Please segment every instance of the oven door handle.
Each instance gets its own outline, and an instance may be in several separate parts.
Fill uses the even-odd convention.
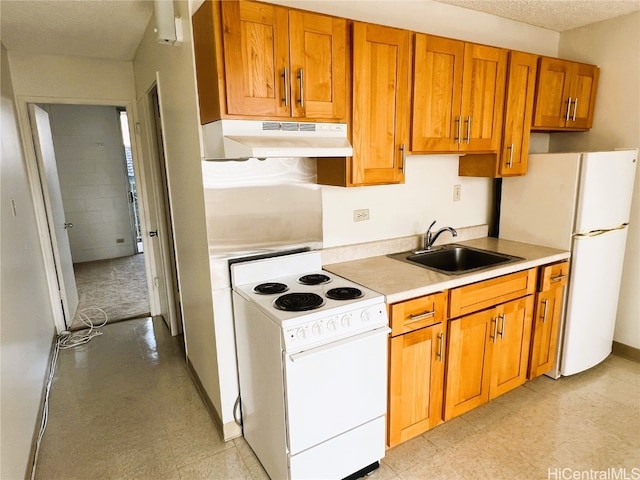
[[[391,332],[390,328],[385,326],[374,330],[365,332],[357,335],[348,337],[334,342],[297,353],[288,355],[289,359],[293,362],[304,360],[304,359],[326,351],[333,348],[349,343],[365,339],[374,336],[382,334],[386,335]]]

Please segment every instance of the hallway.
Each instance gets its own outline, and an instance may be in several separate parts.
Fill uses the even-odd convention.
[[[79,301],[78,308],[71,327],[71,331],[86,328],[81,319],[81,314],[84,309],[92,307],[100,308],[107,314],[109,322],[150,316],[150,310],[149,295],[146,276],[144,253],[129,256],[74,264],[74,269]],[[94,311],[87,312],[94,324],[102,324],[104,317]]]
[[[82,347],[61,351],[51,393],[49,426],[44,436],[36,478],[40,480],[101,479],[195,480],[200,479],[267,479],[266,474],[242,437],[226,443],[222,441],[196,390],[185,365],[182,337],[172,338],[161,318],[120,322],[102,327],[103,334]],[[626,468],[627,479],[640,465],[640,364],[611,355],[605,362],[582,374],[554,381],[544,375],[485,405],[386,452],[381,468],[368,478],[372,480],[455,479],[559,479],[563,468],[570,472]]]

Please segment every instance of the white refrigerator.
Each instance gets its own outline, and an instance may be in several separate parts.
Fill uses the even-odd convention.
[[[571,375],[591,368],[602,361],[611,353],[617,308],[638,154],[637,149],[602,152],[547,154],[533,154],[529,156],[527,175],[520,177],[503,179],[502,188],[499,236],[506,239],[542,245],[571,251],[571,267],[565,306],[565,319],[563,337],[559,342],[559,361],[550,376]]]

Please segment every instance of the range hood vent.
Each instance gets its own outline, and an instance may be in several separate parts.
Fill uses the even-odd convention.
[[[353,155],[353,150],[347,138],[347,125],[342,123],[279,122],[275,121],[243,120],[222,119],[203,126],[204,160],[244,160],[250,158],[315,157],[349,157]]]

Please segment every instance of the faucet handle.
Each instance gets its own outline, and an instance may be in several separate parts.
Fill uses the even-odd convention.
[[[436,224],[437,220],[434,220],[429,227],[428,226],[427,232],[431,232],[430,231],[435,224]]]

